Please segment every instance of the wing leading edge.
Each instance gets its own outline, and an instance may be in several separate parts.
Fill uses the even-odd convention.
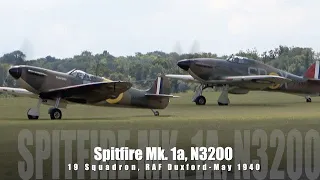
[[[91,83],[72,86],[49,90],[50,91],[40,93],[40,97],[44,98],[48,98],[50,99],[59,97],[63,99],[82,102],[95,102],[102,101],[111,97],[119,95],[119,94],[124,92],[131,88],[132,84],[128,82],[119,82],[114,81],[110,82],[105,82]]]
[[[182,80],[186,81],[195,82],[199,82],[199,81],[195,79],[190,75],[185,75],[171,74],[166,74],[168,75],[164,75],[169,78]]]
[[[289,79],[284,77],[273,75],[259,75],[239,76],[225,76],[215,80],[204,80],[198,81],[200,80],[195,79],[190,75],[181,75],[167,74],[169,75],[165,75],[169,78],[178,79],[191,82],[194,82],[206,84],[219,85],[227,84],[250,89],[262,89],[275,84],[281,84],[286,83],[292,81]]]
[[[27,90],[22,88],[18,88],[4,87],[0,87],[0,92],[5,93],[6,93],[18,96],[27,97],[37,97],[37,95]]]

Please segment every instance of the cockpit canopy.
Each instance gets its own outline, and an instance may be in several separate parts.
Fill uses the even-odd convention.
[[[78,78],[82,80],[87,81],[93,82],[96,81],[97,77],[91,74],[87,73],[83,71],[74,69],[75,70],[73,70],[67,73],[70,75]]]
[[[232,56],[234,55],[230,56],[227,60],[227,61],[241,64],[249,64],[252,60],[249,59],[245,57],[237,56]]]

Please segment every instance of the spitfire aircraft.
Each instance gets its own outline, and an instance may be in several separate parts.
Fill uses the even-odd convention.
[[[226,59],[200,58],[180,60],[177,64],[180,68],[188,72],[190,75],[182,75],[168,74],[167,77],[183,80],[191,82],[195,82],[200,84],[197,88],[193,100],[197,105],[206,105],[206,99],[202,94],[203,90],[209,87],[214,88],[221,87],[222,92],[218,100],[218,105],[228,105],[230,101],[227,94],[246,94],[252,90],[275,91],[299,95],[305,97],[307,102],[311,102],[311,96],[319,96],[320,90],[320,85],[319,62],[312,64],[303,76],[298,76],[265,64],[256,60],[238,56],[233,56],[233,55]]]
[[[40,104],[44,104],[54,106],[47,111],[51,119],[62,119],[62,111],[58,108],[66,108],[67,104],[75,103],[99,106],[131,107],[132,108],[148,108],[152,110],[155,116],[159,116],[159,112],[153,109],[163,109],[167,107],[170,98],[176,96],[169,95],[170,91],[169,80],[164,76],[158,76],[150,90],[141,90],[133,88],[131,82],[113,81],[105,78],[92,75],[82,71],[74,69],[66,73],[59,72],[42,68],[23,65],[11,67],[9,70],[9,74],[20,84],[21,88],[0,87],[0,92],[5,92],[20,96],[25,96],[39,99],[37,106],[29,109],[27,113],[28,119],[39,119],[39,110]]]

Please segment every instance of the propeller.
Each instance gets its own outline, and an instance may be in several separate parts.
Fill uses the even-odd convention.
[[[180,55],[182,54],[182,50],[181,46],[180,41],[177,41],[173,49],[173,52],[175,52]]]
[[[9,70],[9,69],[13,67],[11,64],[7,71],[5,71],[4,70],[4,74],[6,72],[5,79],[3,82],[2,86],[4,87],[8,87],[8,81],[10,77]]]
[[[195,39],[192,43],[191,47],[189,51],[190,52],[184,53],[187,54],[195,54],[200,52],[200,43],[196,40]],[[180,41],[177,41],[175,45],[174,44],[173,52],[175,52],[180,55],[184,54],[183,53],[183,52]]]
[[[190,53],[193,54],[201,52],[200,51],[200,45],[198,41],[196,40],[194,40],[192,45],[191,48]]]
[[[22,52],[25,56],[25,59],[32,59],[33,57],[33,47],[31,42],[26,38],[24,38],[21,45],[20,44],[20,48],[18,50]],[[8,81],[9,81],[11,77],[8,71],[10,71],[8,70],[14,66],[12,65],[10,65],[10,66],[4,74],[3,74],[5,78],[3,82],[2,81],[2,86],[7,87],[9,86]],[[14,79],[14,81],[14,86],[16,83]]]
[[[22,45],[21,45],[19,50],[24,53],[26,57],[24,58],[32,59],[33,57],[33,46],[31,42],[26,38],[25,37],[22,43]]]

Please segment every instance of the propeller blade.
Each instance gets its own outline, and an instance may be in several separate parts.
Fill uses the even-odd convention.
[[[30,39],[25,38],[22,43],[19,50],[25,54],[25,59],[31,59],[33,58],[33,54],[34,50],[32,43],[28,40]]]
[[[191,47],[190,53],[193,54],[201,52],[200,51],[200,45],[198,41],[196,40],[194,40]]]
[[[181,46],[180,41],[177,41],[175,45],[173,50],[175,50],[172,52],[175,52],[180,55],[182,54],[182,50]]]
[[[9,69],[13,67],[13,65],[10,65],[8,69],[7,70],[7,74],[6,72],[5,78],[2,85],[4,87],[9,87],[8,84],[9,78],[11,77],[9,73]]]

